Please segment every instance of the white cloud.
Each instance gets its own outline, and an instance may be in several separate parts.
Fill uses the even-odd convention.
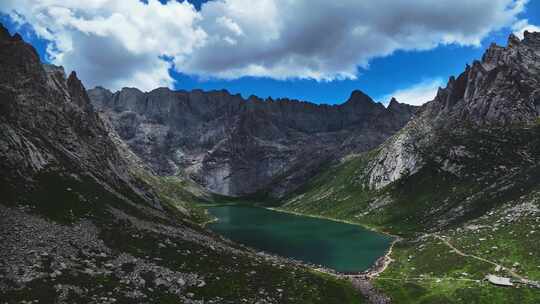
[[[380,97],[381,102],[386,103],[393,97],[400,102],[418,106],[423,104],[429,101],[433,100],[436,95],[439,88],[444,86],[444,82],[442,78],[437,78],[435,79],[430,79],[422,81],[411,86],[407,88],[397,90],[381,98]]]
[[[510,26],[517,20],[515,16],[524,10],[526,0],[455,0],[451,1],[399,0],[360,1],[356,0],[329,1],[325,0],[263,0],[259,1],[243,0],[223,0],[210,2],[202,6],[200,25],[207,33],[209,38],[206,44],[195,52],[175,61],[177,66],[183,72],[210,77],[233,78],[244,76],[266,76],[278,79],[298,78],[311,78],[319,80],[329,80],[356,77],[358,65],[366,67],[372,58],[389,55],[397,50],[421,50],[430,49],[442,44],[454,44],[479,46],[481,40],[494,30]],[[224,16],[242,30],[243,36],[231,37],[230,26],[217,26],[215,20]]]
[[[512,29],[515,35],[521,39],[525,38],[524,37],[524,33],[525,31],[534,32],[540,32],[540,27],[535,25],[529,24],[528,20],[526,18],[515,23],[512,27]]]
[[[163,4],[156,0],[149,0],[147,4],[137,1],[94,0],[88,1],[40,0],[6,0],[0,9],[31,24],[39,36],[52,42],[46,50],[53,63],[65,66],[69,70],[76,70],[86,86],[105,85],[113,89],[117,89],[123,86],[136,86],[144,90],[149,90],[159,86],[172,86],[173,80],[168,73],[172,63],[162,60],[163,56],[177,58],[191,53],[205,41],[206,33],[196,24],[201,16],[190,4],[173,1]]]
[[[371,59],[388,55],[397,50],[424,50],[451,43],[476,46],[492,31],[516,24],[518,14],[523,11],[528,0],[455,0],[451,1],[397,0],[360,1],[356,0],[329,1],[325,0],[218,0],[206,2],[198,12],[187,2],[170,1],[165,4],[152,0],[145,4],[136,0],[4,0],[0,10],[33,25],[38,35],[53,42],[48,49],[54,63],[65,65],[67,69],[75,69],[87,86],[104,85],[115,89],[126,85],[149,89],[158,86],[169,86],[174,82],[167,71],[172,67],[180,72],[206,77],[235,78],[246,76],[263,76],[277,79],[296,78],[310,78],[318,80],[330,80],[357,77],[357,66],[367,67]]]

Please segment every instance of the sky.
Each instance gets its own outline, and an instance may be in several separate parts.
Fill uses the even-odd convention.
[[[480,58],[491,42],[505,46],[509,34],[521,35],[525,29],[531,31],[540,30],[540,0],[454,0],[450,1],[400,0],[359,1],[355,0],[193,0],[189,1],[161,0],[1,0],[0,20],[11,33],[18,32],[37,49],[44,62],[64,66],[67,72],[75,70],[88,89],[99,85],[115,91],[125,87],[137,87],[145,91],[164,86],[174,89],[226,89],[234,94],[239,93],[246,97],[253,95],[276,98],[284,97],[320,103],[336,104],[344,102],[355,88],[363,91],[377,101],[387,103],[393,95],[401,102],[419,105],[432,99],[438,87],[444,87],[449,76],[461,73],[467,63]]]

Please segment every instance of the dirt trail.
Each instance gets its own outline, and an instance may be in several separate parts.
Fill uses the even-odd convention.
[[[523,281],[527,280],[525,278],[514,271],[504,266],[497,263],[478,256],[470,254],[465,253],[460,250],[452,245],[447,239],[439,235],[435,234],[427,234],[427,236],[432,236],[440,240],[457,254],[462,256],[467,257],[473,258],[493,265],[507,271],[509,273],[516,278],[522,281]]]

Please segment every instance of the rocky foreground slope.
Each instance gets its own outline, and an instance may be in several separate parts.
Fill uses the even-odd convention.
[[[349,153],[366,151],[375,147],[405,125],[416,111],[415,107],[398,103],[394,98],[386,108],[358,90],[354,91],[344,104],[335,106],[321,105],[285,99],[263,100],[253,96],[246,100],[239,95],[232,95],[225,91],[172,91],[166,88],[161,88],[145,93],[133,88],[125,88],[115,93],[99,87],[88,92],[95,107],[105,112],[118,133],[131,149],[161,175],[187,175],[210,191],[224,195],[237,196],[252,195],[257,192],[268,192],[271,196],[279,197],[295,189],[307,179],[315,174],[322,165],[332,162]]]
[[[163,179],[153,174],[129,149],[94,109],[83,86],[73,72],[67,78],[62,68],[40,63],[37,52],[18,35],[12,35],[0,25],[0,302],[5,303],[359,303],[363,301],[347,282],[315,274],[296,262],[255,252],[222,239],[194,223],[197,219],[190,204],[200,193],[189,191],[197,188],[179,180]]]
[[[480,61],[476,61],[456,78],[451,77],[446,88],[440,89],[434,100],[424,105],[407,125],[378,148],[359,156],[346,158],[339,165],[331,166],[285,200],[283,208],[292,211],[343,219],[369,225],[401,236],[405,239],[395,246],[391,258],[395,260],[375,283],[397,303],[539,303],[540,290],[536,287],[540,278],[540,255],[537,249],[540,238],[540,114],[540,33],[526,33],[523,40],[510,36],[507,47],[491,45]],[[515,288],[496,288],[483,280],[488,273],[510,278]]]

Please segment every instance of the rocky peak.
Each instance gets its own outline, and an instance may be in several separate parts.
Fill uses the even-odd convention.
[[[395,97],[392,97],[389,103],[388,108],[392,108],[399,107],[400,103],[397,101]]]
[[[105,102],[110,100],[112,97],[113,93],[109,90],[99,86],[91,90],[88,90],[87,93],[95,109],[100,110],[102,110]]]
[[[489,70],[498,65],[502,63],[504,52],[505,54],[505,48],[494,43],[493,42],[485,52],[482,58],[481,62],[486,69]]]
[[[143,92],[137,88],[131,87],[124,87],[118,92],[119,94],[132,95],[141,95],[145,93]],[[160,92],[160,88],[156,89],[157,92]]]
[[[23,40],[22,36],[18,33],[17,33],[13,35],[12,40],[15,41],[23,41]]]
[[[63,66],[58,66],[50,64],[43,64],[43,67],[46,73],[49,74],[56,74],[60,75],[63,79],[67,79],[66,78],[65,70]]]
[[[467,65],[464,72],[457,77],[450,77],[446,87],[440,88],[434,100],[423,106],[417,115],[397,134],[384,143],[374,159],[370,163],[366,172],[371,187],[380,188],[402,177],[404,173],[412,174],[424,167],[426,151],[431,151],[434,145],[448,137],[448,132],[465,132],[472,127],[476,129],[515,125],[528,125],[537,123],[540,112],[540,33],[527,33],[522,41],[512,34],[509,38],[507,48],[492,43],[480,61],[473,62],[472,66]]]
[[[418,109],[418,108],[419,107],[399,102],[393,97],[388,105],[387,110],[395,117],[393,118],[399,121],[406,120],[412,119],[410,118],[414,116]]]
[[[37,182],[43,174],[58,176],[66,176],[78,182],[83,180],[100,185],[107,185],[107,191],[126,193],[133,199],[158,204],[152,199],[139,196],[143,191],[132,184],[136,181],[130,174],[128,160],[121,155],[115,144],[108,135],[108,130],[93,109],[85,89],[74,71],[67,78],[62,67],[42,64],[35,49],[30,45],[14,36],[7,38],[5,29],[0,27],[0,90],[1,99],[0,108],[0,184],[7,186],[18,195],[42,186]],[[62,203],[51,199],[50,204]]]
[[[11,36],[5,27],[0,22],[0,66],[2,67],[0,70],[0,81],[9,81],[17,78],[21,75],[27,75],[27,79],[38,80],[45,80],[45,74],[41,65],[38,54],[32,46],[24,42],[18,34]],[[17,87],[31,86],[33,84],[28,81],[13,84]]]
[[[365,108],[371,108],[377,104],[374,100],[363,92],[359,90],[354,90],[351,94],[349,98],[343,105],[344,107]]]
[[[257,103],[262,101],[262,99],[255,95],[251,95],[245,100],[248,102],[250,102]]]
[[[72,71],[69,76],[66,83],[71,97],[71,101],[78,105],[81,109],[88,110],[91,108],[91,104],[89,98],[85,89],[82,83],[78,78],[75,71]]]
[[[0,40],[1,40],[22,41],[24,41],[23,40],[19,33],[15,33],[12,37],[6,27],[1,23],[0,24]]]
[[[404,103],[400,103],[395,97],[392,97],[388,105],[387,109],[393,112],[398,112],[405,111],[407,112],[414,111],[418,108],[415,106]]]
[[[430,104],[427,111],[438,124],[445,126],[449,124],[472,123],[478,125],[485,125],[534,122],[539,115],[537,98],[540,94],[540,42],[540,34],[534,33],[528,33],[526,38],[522,40],[511,34],[508,40],[508,46],[503,47],[492,43],[484,54],[481,61],[475,61],[472,66],[467,66],[464,72],[457,77],[451,77],[445,89],[440,89],[434,102]]]
[[[524,38],[522,41],[522,43],[528,46],[535,48],[540,48],[540,32],[531,32],[525,31],[524,34]]]
[[[521,45],[521,41],[515,34],[511,33],[508,38],[507,42],[508,48],[517,47],[518,47],[520,43]]]

